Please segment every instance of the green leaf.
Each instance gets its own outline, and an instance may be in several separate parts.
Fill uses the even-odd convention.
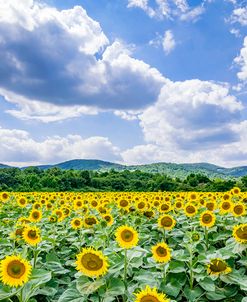
[[[64,268],[61,263],[53,261],[50,261],[45,264],[45,265],[47,269],[51,271],[55,274],[65,274],[70,272],[69,270]]]
[[[15,295],[21,290],[21,288],[17,289],[13,289],[9,287],[5,286],[1,286],[0,284],[0,301],[4,300],[5,299],[9,298]]]
[[[198,284],[206,291],[210,291],[208,292],[215,291],[215,285],[212,279],[208,277],[206,277],[207,278],[203,278],[205,279],[203,280]]]
[[[220,293],[212,292],[208,292],[207,294],[206,292],[206,297],[211,301],[216,301],[221,300],[226,298],[226,296],[224,294]]]
[[[82,302],[87,301],[87,298],[80,294],[76,288],[72,288],[68,289],[62,294],[58,300],[58,302]]]
[[[178,261],[174,261],[176,260],[172,261],[171,262],[169,265],[169,271],[173,273],[180,273],[186,271],[184,264],[184,262]]]
[[[41,269],[33,269],[31,277],[29,282],[32,283],[33,286],[37,286],[43,284],[44,284],[51,280],[51,272]]]
[[[107,288],[107,291],[105,293],[106,298],[108,295],[111,296],[116,296],[124,294],[125,290],[125,286],[123,281],[120,279],[115,278],[111,278],[109,284]]]
[[[79,277],[76,282],[76,287],[78,291],[82,294],[88,295],[93,293],[99,289],[99,288],[105,284],[105,280],[103,279],[99,279],[95,281],[88,280],[90,279],[84,276]]]
[[[185,297],[186,297],[188,301],[192,302],[197,300],[197,298],[198,298],[202,295],[203,291],[200,287],[195,287],[194,289],[190,289],[188,285],[187,287],[185,287],[184,291]]]

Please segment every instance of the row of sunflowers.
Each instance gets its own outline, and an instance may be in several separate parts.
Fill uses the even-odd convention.
[[[18,193],[0,192],[0,301],[25,302],[81,302],[85,301],[98,302],[122,302],[129,301],[140,302],[195,301],[202,302],[206,301],[247,302],[247,222],[246,215],[247,193],[241,191],[236,187],[226,193],[175,192],[139,193],[131,192],[103,192],[86,193],[60,192],[48,193],[40,192]]]

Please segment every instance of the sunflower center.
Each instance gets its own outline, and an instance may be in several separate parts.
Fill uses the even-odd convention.
[[[212,260],[210,266],[211,271],[214,272],[221,272],[225,271],[227,267],[226,263],[220,260],[214,259],[216,260]]]
[[[191,214],[195,213],[195,209],[194,206],[190,205],[191,206],[187,206],[186,211],[190,214]]]
[[[78,201],[80,202],[77,202],[77,206],[79,207],[82,206],[82,202]]]
[[[86,218],[85,221],[87,225],[92,225],[96,224],[96,222],[95,218],[91,217],[93,218],[89,217],[91,218]]]
[[[39,217],[39,213],[37,212],[33,212],[32,216],[34,219],[38,219]]]
[[[108,223],[109,222],[111,221],[111,217],[107,215],[106,217],[105,215],[105,219]]]
[[[95,201],[92,201],[92,206],[95,207],[99,204]]]
[[[192,200],[196,200],[197,197],[196,194],[191,194],[191,198]]]
[[[169,227],[172,226],[173,220],[172,222],[172,218],[168,217],[163,217],[161,220],[161,225],[165,227]]]
[[[231,197],[227,194],[225,194],[223,197],[224,200],[227,200]]]
[[[207,224],[211,223],[212,221],[212,216],[209,214],[204,214],[202,218],[202,221]]]
[[[243,226],[245,227],[239,228],[237,229],[236,232],[237,237],[244,240],[247,240],[247,226]]]
[[[18,279],[22,276],[24,275],[25,271],[25,265],[19,261],[18,260],[14,260],[8,264],[7,268],[7,272],[9,276],[13,278]]]
[[[167,256],[167,250],[163,247],[159,246],[156,250],[156,253],[159,255],[157,256],[163,257]]]
[[[126,207],[128,205],[128,201],[126,200],[121,200],[120,203],[121,208],[122,207]]]
[[[3,199],[7,199],[8,198],[8,194],[7,193],[3,193],[2,197]]]
[[[241,205],[236,205],[234,208],[234,212],[239,215],[243,213],[243,206]]]
[[[212,202],[210,202],[206,204],[207,209],[209,210],[213,210],[214,208],[214,203]]]
[[[145,296],[141,298],[140,302],[159,302],[159,299],[149,294],[145,295]]]
[[[20,202],[21,205],[24,205],[25,203],[25,199],[21,199]]]
[[[101,258],[100,260],[100,257],[91,253],[88,253],[82,256],[84,257],[81,258],[81,262],[84,267],[88,270],[92,271],[96,271],[102,268],[103,266],[103,262]]]
[[[37,232],[34,230],[30,230],[28,233],[28,237],[32,239],[35,239],[39,236],[37,236]]]
[[[134,236],[134,234],[129,230],[124,230],[123,232],[122,230],[121,236],[122,240],[126,242],[131,242],[133,240]]]
[[[169,205],[165,204],[164,203],[161,207],[162,212],[163,211],[165,211],[169,210]]]
[[[139,210],[140,209],[143,209],[145,207],[145,203],[144,202],[140,202],[138,205]]]
[[[222,204],[222,208],[225,210],[228,210],[230,207],[230,203],[229,202],[225,202]]]
[[[77,218],[74,222],[75,226],[80,226],[80,222]]]

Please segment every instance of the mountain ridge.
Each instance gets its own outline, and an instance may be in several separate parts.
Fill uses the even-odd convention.
[[[241,166],[237,167],[227,168],[212,164],[203,162],[201,163],[183,163],[179,164],[177,163],[161,162],[148,164],[136,165],[126,165],[95,159],[74,159],[54,164],[46,165],[28,166],[31,167],[36,167],[43,170],[46,170],[50,168],[59,168],[65,170],[86,170],[103,172],[113,169],[117,171],[129,170],[132,171],[138,170],[146,172],[165,174],[175,177],[185,177],[191,173],[200,173],[212,178],[224,178],[239,177],[247,175],[247,166]],[[12,167],[4,164],[0,164],[0,168],[10,168]],[[29,167],[24,167],[20,169],[25,169]]]

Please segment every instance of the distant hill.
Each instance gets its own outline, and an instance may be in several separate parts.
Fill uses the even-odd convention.
[[[157,163],[141,165],[134,165],[128,166],[105,161],[92,159],[76,159],[52,165],[43,165],[37,166],[37,168],[46,170],[47,169],[56,167],[64,170],[75,169],[73,170],[80,170],[107,171],[113,169],[117,171],[129,170],[132,171],[139,170],[145,172],[166,174],[172,177],[177,177],[182,178],[186,177],[189,173],[200,173],[205,175],[211,178],[224,178],[241,177],[247,175],[247,166],[238,167],[230,168],[226,168],[211,164],[207,163],[180,164],[172,163]],[[6,165],[0,164],[0,168],[6,168],[11,167]]]
[[[0,164],[0,168],[10,168],[10,166],[4,164]]]

